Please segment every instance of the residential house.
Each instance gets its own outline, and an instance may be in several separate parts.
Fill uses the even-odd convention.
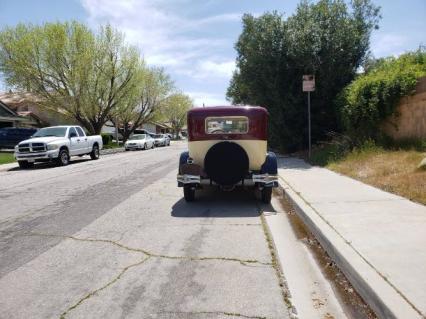
[[[15,112],[12,110],[5,104],[0,101],[0,128],[7,127],[18,127],[22,125],[26,120],[25,118],[21,117]]]
[[[172,132],[171,131],[171,127],[166,123],[154,122],[150,122],[152,123],[146,123],[142,125],[142,129],[144,129],[144,130],[158,134],[163,134]]]
[[[41,99],[31,92],[13,92],[9,92],[0,94],[0,101],[7,105],[9,109],[13,110],[17,114],[22,117],[26,118],[26,122],[21,126],[40,127],[67,124],[71,124],[72,121],[65,117],[62,113],[43,109],[37,104]]]

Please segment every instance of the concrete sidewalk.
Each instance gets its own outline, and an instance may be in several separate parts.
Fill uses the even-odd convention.
[[[426,314],[426,207],[403,198],[380,190],[323,168],[312,167],[301,160],[292,158],[279,158],[280,185],[295,207],[298,214],[321,243],[358,292],[372,308],[380,318],[425,318]]]

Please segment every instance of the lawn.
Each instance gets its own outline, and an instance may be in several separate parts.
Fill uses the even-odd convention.
[[[326,160],[327,157],[323,151],[314,155],[314,163],[319,164],[339,173],[349,176],[360,181],[374,186],[389,192],[397,194],[412,200],[426,205],[426,170],[417,169],[422,159],[426,157],[426,153],[416,149],[406,150],[390,150],[378,147],[371,147],[364,149],[351,151],[346,155],[340,158],[334,153]]]
[[[111,149],[122,148],[123,146],[123,144],[118,145],[114,142],[112,143],[111,143],[103,145],[103,149]]]
[[[1,152],[0,153],[0,164],[3,164],[15,162],[15,157],[14,159],[13,153]]]

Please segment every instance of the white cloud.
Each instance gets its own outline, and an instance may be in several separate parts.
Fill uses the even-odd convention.
[[[229,78],[232,76],[233,72],[235,69],[235,61],[217,62],[215,62],[207,60],[208,61],[204,61],[200,62],[199,67],[200,71],[203,72],[203,75],[209,76],[213,75],[218,77],[222,77]]]
[[[216,23],[221,22],[237,22],[241,20],[242,16],[242,14],[238,13],[232,13],[230,14],[222,14],[214,16],[212,16],[199,20],[197,24],[198,26],[204,24]]]
[[[217,94],[213,94],[209,92],[185,92],[193,99],[194,103],[194,106],[198,107],[202,107],[203,105],[207,107],[210,106],[223,106],[230,105],[230,103],[225,99],[223,95]]]
[[[395,56],[399,55],[404,52],[407,44],[407,38],[401,35],[392,33],[386,33],[384,34],[380,34],[374,35],[373,33],[371,44],[371,48],[374,56],[377,57],[390,56],[394,55]]]
[[[215,79],[223,81],[228,81],[231,77],[235,68],[235,61],[231,60],[232,61],[216,62],[214,56],[212,60],[203,60],[199,61],[194,65],[190,68],[177,68],[175,71],[180,74],[186,75],[195,79]]]
[[[228,56],[224,56],[222,52],[228,52],[233,45],[225,35],[210,32],[204,33],[203,30],[211,31],[217,26],[222,27],[228,23],[234,23],[240,21],[242,13],[228,13],[206,16],[199,16],[192,0],[176,0],[172,2],[165,0],[129,0],[125,1],[107,0],[81,0],[83,5],[89,16],[89,24],[95,29],[101,24],[109,23],[124,33],[127,41],[138,46],[148,64],[162,66],[175,78],[180,78],[182,82],[176,84],[185,91],[185,87],[202,91],[207,90],[211,93],[196,95],[196,101],[224,104],[224,91],[235,67],[235,63]],[[206,78],[219,84],[220,88],[204,87]],[[195,12],[198,18],[193,18]],[[189,10],[182,11],[182,7]]]

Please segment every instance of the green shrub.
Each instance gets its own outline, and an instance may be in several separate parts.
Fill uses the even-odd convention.
[[[415,52],[404,54],[397,58],[388,58],[383,61],[374,69],[366,73],[359,76],[343,90],[342,94],[339,98],[337,103],[341,106],[341,116],[342,122],[348,133],[354,140],[361,142],[371,137],[376,140],[380,138],[380,125],[385,118],[396,113],[397,106],[402,96],[413,94],[418,78],[426,75],[426,52],[420,49]]]
[[[101,135],[103,143],[104,146],[108,145],[112,142],[112,138],[113,139],[111,135],[106,133],[102,133]]]
[[[352,140],[348,136],[336,133],[328,133],[329,142],[323,142],[314,146],[312,154],[310,161],[313,165],[325,166],[331,163],[339,160],[344,157],[353,149],[354,145]]]

